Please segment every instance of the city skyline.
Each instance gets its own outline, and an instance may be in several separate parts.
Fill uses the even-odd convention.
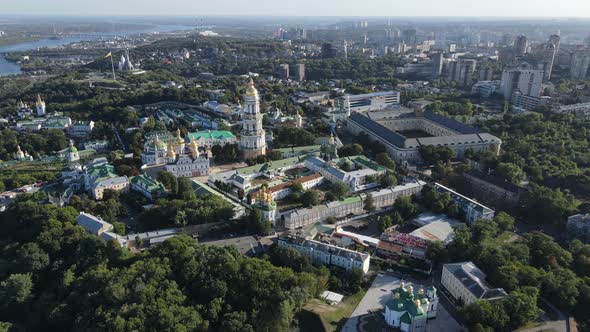
[[[123,2],[111,0],[81,2],[70,0],[57,0],[47,3],[36,0],[23,0],[19,1],[10,1],[3,5],[3,16],[17,15],[82,16],[118,15],[178,16],[318,16],[415,17],[565,17],[590,18],[590,2],[579,0],[567,0],[560,7],[548,0],[525,0],[516,2],[507,0],[475,3],[467,0],[456,0],[451,3],[429,0],[414,3],[388,0],[370,0],[365,2],[329,0],[318,1],[306,0],[279,3],[268,0],[261,0],[245,2],[236,0],[221,0],[214,2],[195,2],[187,0],[172,0],[165,3],[154,1],[127,0]]]

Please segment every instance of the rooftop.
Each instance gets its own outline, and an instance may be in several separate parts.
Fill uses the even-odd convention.
[[[459,263],[445,264],[442,268],[447,270],[455,276],[463,285],[467,289],[478,299],[498,299],[507,296],[507,293],[501,288],[491,288],[485,281],[486,275],[476,266],[471,262],[463,262]]]

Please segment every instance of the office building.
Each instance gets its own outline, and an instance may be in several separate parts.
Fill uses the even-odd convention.
[[[514,44],[515,55],[518,57],[522,57],[527,53],[528,45],[528,41],[526,36],[521,35],[521,36],[516,37]]]
[[[523,94],[528,96],[537,97],[541,95],[543,76],[543,70],[529,69],[511,69],[503,71],[500,90],[505,99],[511,99],[512,95],[515,91],[519,91]]]
[[[493,68],[489,66],[484,67],[480,68],[478,75],[478,82],[487,81],[492,81],[493,79]]]
[[[572,55],[570,67],[570,74],[573,79],[586,79],[590,65],[590,50],[586,49],[582,49],[580,50],[575,50]]]
[[[545,82],[550,80],[552,75],[553,67],[556,55],[556,46],[550,42],[546,44],[542,44],[539,49],[537,56],[539,60],[539,66],[544,72],[544,80]]]
[[[515,91],[512,95],[511,100],[511,105],[513,110],[518,112],[527,111],[532,111],[536,109],[540,106],[545,105],[550,101],[550,97],[543,96],[541,97],[537,97],[529,96],[524,94],[519,91]]]
[[[305,64],[301,63],[300,63],[296,65],[296,80],[300,82],[305,80]]]
[[[441,279],[441,284],[452,296],[459,304],[467,305],[482,300],[492,301],[502,299],[508,295],[502,288],[491,288],[485,281],[486,275],[476,266],[471,262],[464,262],[462,263],[453,263],[443,265],[443,269]]]
[[[449,81],[454,82],[460,87],[468,87],[472,85],[473,81],[473,75],[475,71],[477,61],[472,59],[467,59],[461,58],[456,61],[451,61],[449,64],[449,71],[448,75]]]
[[[279,72],[278,74],[280,79],[283,80],[288,80],[289,78],[289,65],[287,64],[280,64],[279,68]]]
[[[553,44],[555,46],[555,50],[556,54],[559,52],[560,48],[560,36],[556,34],[549,36],[549,43]]]
[[[391,106],[398,105],[400,102],[400,92],[396,91],[388,91],[384,92],[380,92],[356,95],[346,95],[337,99],[337,105],[342,111],[351,112],[364,112],[368,111],[381,110]]]
[[[499,91],[500,85],[500,81],[481,81],[474,84],[471,90],[471,93],[475,95],[480,95],[481,97],[488,98],[498,91]]]
[[[444,55],[442,52],[440,52],[433,54],[432,59],[433,76],[437,78],[441,76],[442,74],[443,63]]]

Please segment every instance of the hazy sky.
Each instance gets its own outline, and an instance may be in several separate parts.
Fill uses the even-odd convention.
[[[497,16],[586,17],[590,17],[590,0],[249,0],[97,0],[0,0],[0,15],[24,14],[41,15],[83,15],[87,16],[102,15],[227,15],[274,16]]]

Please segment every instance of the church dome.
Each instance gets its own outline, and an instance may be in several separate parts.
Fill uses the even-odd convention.
[[[248,83],[246,91],[246,95],[251,96],[257,96],[258,94],[258,92],[254,85],[252,78],[251,77]]]

